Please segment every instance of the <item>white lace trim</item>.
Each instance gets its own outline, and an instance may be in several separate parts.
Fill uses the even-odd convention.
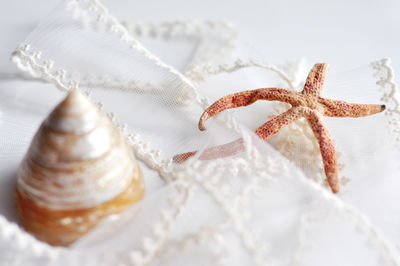
[[[41,60],[41,52],[31,49],[30,45],[26,44],[18,46],[12,54],[11,59],[17,66],[21,70],[28,73],[33,77],[39,80],[46,82],[54,83],[60,90],[67,91],[72,87],[79,85],[94,88],[99,87],[109,89],[115,89],[124,91],[143,92],[160,92],[162,89],[151,81],[148,82],[132,81],[123,80],[115,78],[109,75],[103,75],[101,76],[93,74],[86,75],[76,72],[69,75],[67,71],[63,69],[53,70],[54,62],[53,60]]]
[[[63,91],[68,91],[73,88],[77,88],[80,82],[67,78],[67,71],[63,69],[53,70],[54,62],[53,60],[41,60],[41,51],[31,50],[30,45],[25,44],[19,46],[12,54],[12,59],[16,64],[19,69],[32,75],[32,77],[55,84],[57,88]],[[172,160],[170,159],[161,159],[161,151],[156,149],[154,150],[148,142],[140,140],[138,134],[131,134],[128,139],[134,149],[137,158],[144,162],[148,167],[158,172],[163,179],[170,171]],[[227,116],[222,124],[240,134],[242,133],[237,124],[232,116]],[[198,97],[201,98],[201,106],[209,106],[209,100],[205,97]],[[115,114],[111,112],[108,116],[115,122]],[[95,103],[100,109],[103,105],[101,102]],[[107,84],[110,86],[113,84]],[[87,94],[91,94],[88,91]]]
[[[257,243],[255,236],[257,235],[255,231],[245,229],[251,227],[245,225],[251,218],[244,210],[237,207],[240,202],[247,200],[249,195],[256,195],[257,189],[260,185],[260,182],[264,180],[268,181],[278,176],[290,179],[292,176],[282,162],[272,156],[262,157],[254,149],[252,155],[243,159],[239,159],[217,160],[206,164],[196,161],[192,164],[183,164],[180,169],[175,169],[175,173],[178,178],[189,183],[195,183],[197,188],[201,189],[208,194],[218,205],[224,212],[228,218],[224,226],[236,232],[240,239],[243,246],[253,260],[254,265],[269,265],[269,260],[261,256],[268,247],[265,242],[263,244]],[[340,212],[345,214],[356,222],[358,231],[369,235],[368,242],[374,243],[381,248],[382,258],[390,264],[396,265],[400,265],[400,261],[396,250],[384,236],[379,228],[372,224],[367,216],[316,183],[302,175],[298,175],[296,179],[314,191],[322,198],[333,206]],[[229,168],[231,174],[230,178],[238,178],[238,173],[246,172],[249,178],[248,182],[239,195],[232,199],[224,197],[226,187],[218,185],[221,173]],[[301,250],[307,243],[304,237],[310,225],[307,216],[303,216],[298,239],[298,250]],[[204,239],[208,235],[203,235],[199,231],[196,237]],[[186,237],[178,241],[186,242]],[[220,255],[219,260],[223,260],[224,255]],[[266,166],[266,162],[271,167]]]
[[[137,137],[131,135],[130,140],[139,158],[152,168],[157,170],[165,178],[178,179],[187,185],[177,186],[177,194],[169,201],[170,209],[161,211],[162,215],[162,222],[156,223],[153,227],[153,237],[144,238],[142,246],[139,250],[131,252],[130,259],[133,265],[147,265],[153,260],[155,255],[160,253],[164,248],[168,234],[172,229],[177,218],[182,212],[195,187],[203,190],[210,195],[229,217],[232,222],[232,228],[239,236],[243,245],[254,260],[254,264],[264,264],[263,258],[259,257],[260,252],[251,232],[244,231],[243,227],[246,219],[243,214],[233,207],[222,197],[224,189],[218,186],[209,179],[222,167],[230,169],[232,176],[237,176],[237,173],[245,171],[254,177],[243,190],[241,194],[233,202],[245,201],[249,193],[254,193],[261,179],[255,176],[266,177],[274,176],[268,168],[263,167],[259,170],[258,160],[249,159],[239,160],[233,159],[217,160],[202,166],[200,162],[190,162],[169,171],[170,161],[160,161],[159,151],[154,151],[144,142],[139,141]],[[301,175],[300,181],[317,192],[321,197],[330,202],[340,211],[346,213],[358,222],[362,231],[368,235],[381,246],[381,251],[386,259],[396,265],[400,265],[395,249],[383,235],[369,220],[366,216],[320,186]],[[51,72],[51,63],[39,63],[35,60],[40,58],[39,53],[29,55],[15,51],[14,60],[21,69],[29,72],[32,76],[43,78],[54,83],[60,89],[65,90],[78,85],[72,81],[65,80],[65,72],[61,71]],[[392,101],[396,91],[392,73],[387,61],[381,61],[373,66],[381,72],[382,66],[390,74],[379,83],[382,87],[391,89],[387,96],[387,101]],[[55,257],[59,254],[52,252],[56,249],[31,238],[31,240],[16,241],[17,245],[21,250],[30,247],[34,249],[45,247],[42,252],[38,252],[37,256],[44,253],[51,257]],[[21,232],[18,228],[13,228],[14,224],[8,222],[0,216],[0,227],[3,238],[7,239],[11,236],[18,238]],[[281,176],[291,177],[286,173],[281,171],[285,167],[270,156],[267,161],[275,166],[271,169],[278,169]],[[392,115],[398,117],[398,102],[396,98]],[[258,157],[255,149],[250,149],[247,154]],[[189,171],[195,179],[185,179]],[[176,195],[184,195],[178,201]],[[198,233],[199,238],[205,233]],[[156,60],[155,56],[151,56],[152,60]],[[398,131],[398,122],[395,125]],[[148,50],[144,50],[145,55]]]
[[[152,227],[152,236],[144,237],[140,249],[129,251],[129,259],[132,265],[148,265],[154,258],[157,253],[164,249],[169,234],[173,229],[176,221],[183,211],[187,203],[194,192],[195,187],[190,183],[181,185],[179,184],[173,185],[177,193],[170,197],[168,201],[170,208],[168,209],[161,210],[161,222],[154,223]],[[180,199],[175,195],[181,195]]]
[[[360,223],[360,228],[378,243],[382,246],[382,252],[389,261],[394,261],[396,265],[400,265],[397,259],[395,250],[383,236],[379,229],[370,222],[366,216],[351,206],[345,203],[322,187],[307,179],[299,179],[308,186],[314,189],[323,198],[334,204],[340,211],[348,214]],[[178,168],[170,169],[171,161],[160,161],[160,157],[159,152],[151,149],[149,145],[139,140],[134,134],[129,138],[134,147],[135,152],[142,161],[151,168],[159,172],[161,176],[167,179],[176,179],[182,176]],[[134,265],[145,265],[153,259],[155,254],[161,249],[166,240],[162,238],[155,240],[144,240],[142,251],[132,251],[131,260]],[[60,75],[56,76],[50,71],[49,67],[45,67],[34,60],[30,56],[25,69],[30,70],[38,77],[42,77],[48,79],[56,84],[60,88],[64,90],[76,86],[76,82],[71,82],[67,85],[61,80]],[[220,190],[213,188],[208,188],[209,184],[203,180],[204,176],[204,172],[200,175],[196,177],[196,171],[191,172],[196,181],[197,187],[199,186],[212,196],[217,204],[227,213],[231,211],[226,209],[225,202],[220,196]],[[244,246],[254,260],[255,265],[260,265],[260,258],[255,255],[262,253],[256,249],[257,245],[250,244],[253,240],[250,241],[247,233],[242,231],[240,225],[239,228],[232,227],[240,237]],[[170,215],[164,215],[165,237],[179,214],[176,210],[182,211],[185,205],[184,202],[170,207],[178,214],[171,216],[175,218],[171,220]],[[234,160],[226,160],[233,174],[237,172],[238,162]],[[238,165],[244,165],[246,169],[257,169],[250,164],[254,161],[253,159],[241,161]],[[208,169],[215,167],[216,168],[223,166],[223,162],[218,160],[208,165]],[[257,182],[252,181],[246,188],[246,191],[255,190]],[[265,171],[260,171],[252,176],[261,176],[265,175]],[[187,172],[190,167],[188,164],[184,164],[185,169],[180,171]],[[229,216],[231,220],[239,219],[240,220],[244,218],[233,218],[233,214]],[[273,167],[278,170],[282,177],[281,167]],[[159,227],[156,223],[154,231],[159,231]],[[235,121],[226,122],[230,124]],[[148,243],[159,243],[153,245]],[[254,149],[248,152],[254,152]],[[274,160],[272,157],[268,160]],[[389,67],[385,64],[385,68]],[[236,130],[241,131],[237,127]],[[240,213],[237,217],[241,217]],[[122,130],[125,127],[121,126]],[[171,202],[177,202],[173,200]]]
[[[49,246],[49,245],[43,242],[37,240],[32,236],[22,230],[14,223],[7,221],[4,216],[0,215],[0,237],[4,240],[8,242],[16,249],[22,252],[32,253],[36,257],[42,257],[50,260],[54,260],[63,253],[67,251],[65,248]]]
[[[130,21],[124,20],[120,23],[126,27],[128,31],[134,33],[139,36],[147,36],[155,38],[164,38],[166,39],[180,37],[182,36],[187,37],[201,38],[205,34],[210,31],[213,31],[221,29],[225,31],[227,30],[232,39],[233,39],[236,34],[236,31],[232,24],[228,21],[220,20],[178,20],[174,21],[154,22]]]
[[[319,146],[306,120],[299,119],[286,127],[277,137],[281,140],[278,145],[272,145],[286,157],[296,162],[300,165],[307,165],[315,181],[322,185],[328,186],[325,175]],[[230,64],[225,64],[221,65],[215,64],[208,64],[196,67],[192,70],[185,73],[186,76],[197,82],[203,81],[208,76],[235,72],[244,69],[254,67],[271,71],[277,73],[287,84],[290,89],[296,90],[300,83],[304,83],[304,79],[300,77],[302,73],[302,62],[298,62],[289,66],[291,71],[291,75],[274,65],[269,63],[262,62],[258,60],[250,60],[246,61],[239,59]],[[294,158],[293,148],[295,144],[302,143],[304,147],[308,147],[302,154]],[[282,113],[288,109],[288,105],[284,103],[280,103],[275,111],[276,115]],[[339,170],[343,170],[345,166],[344,162],[339,162]],[[340,183],[345,184],[349,179],[343,176]],[[343,152],[337,151],[339,161]]]
[[[202,226],[197,232],[191,233],[186,233],[185,238],[179,239],[169,239],[168,243],[162,253],[161,252],[156,254],[156,258],[161,256],[163,253],[167,253],[173,251],[182,253],[191,243],[198,245],[203,244],[206,240],[210,239],[214,240],[216,250],[211,250],[215,253],[213,264],[211,265],[224,265],[223,262],[226,257],[229,253],[226,245],[225,240],[221,233],[229,229],[229,225],[226,223],[222,223],[212,226]]]
[[[57,88],[63,91],[68,91],[79,86],[77,81],[66,78],[67,71],[62,69],[54,70],[52,68],[54,64],[52,60],[44,60],[40,63],[41,54],[40,52],[31,50],[29,45],[21,45],[13,52],[12,59],[17,64],[18,68],[30,74],[34,77],[55,84]],[[143,141],[139,139],[139,135],[133,133],[128,136],[128,139],[138,159],[145,163],[150,168],[157,171],[163,179],[164,177],[170,173],[170,167],[172,163],[172,160],[161,159],[161,152],[158,150],[153,150],[148,142]],[[109,113],[108,115],[115,124],[115,113]],[[126,129],[126,125],[116,125],[122,130]],[[101,110],[102,108],[103,104],[99,102],[95,103]],[[89,97],[90,93],[85,92]]]
[[[68,91],[72,87],[76,87],[76,83],[71,80],[66,79],[66,71],[61,69],[55,71],[51,70],[54,65],[54,61],[49,60],[45,60],[41,62],[37,62],[41,57],[41,51],[32,51],[29,44],[23,44],[18,47],[12,54],[11,59],[17,66],[21,70],[29,73],[32,77],[37,78],[44,81],[54,83],[58,89],[64,91]]]
[[[177,21],[154,23],[149,23],[126,21],[122,21],[121,24],[126,27],[128,31],[139,36],[146,36],[154,38],[165,38],[163,39],[180,38],[193,39],[197,41],[198,44],[195,53],[192,57],[191,63],[187,66],[185,71],[190,71],[198,65],[201,65],[210,61],[216,62],[223,61],[229,57],[236,45],[237,31],[230,22],[222,20],[193,20],[181,21]],[[218,45],[218,47],[214,47],[210,44],[217,34],[218,40],[222,39],[223,43]],[[222,45],[224,49],[220,49]],[[224,35],[222,38],[220,34]]]
[[[216,64],[206,64],[202,66],[195,66],[192,70],[185,72],[185,76],[189,77],[189,78],[198,82],[204,80],[207,76],[212,75],[217,75],[223,73],[230,73],[238,71],[238,70],[247,68],[254,67],[260,68],[272,71],[278,74],[288,85],[291,89],[296,88],[292,81],[289,77],[283,70],[272,64],[259,61],[254,59],[246,61],[241,59],[237,59],[234,63],[230,64],[224,64],[220,65]]]
[[[224,21],[218,21],[208,20],[200,21],[194,20],[192,21],[181,21],[152,23],[134,22],[122,21],[121,24],[126,27],[129,32],[134,33],[139,36],[161,37],[165,39],[183,37],[190,39],[195,38],[198,43],[195,54],[192,57],[192,62],[207,62],[210,56],[217,54],[221,57],[225,58],[231,51],[230,47],[234,48],[234,44],[236,37],[236,32],[231,23]],[[70,80],[79,80],[79,85],[87,87],[99,87],[109,89],[114,89],[138,92],[160,92],[162,86],[156,84],[150,81],[144,82],[137,80],[124,80],[108,75],[102,75],[90,74],[84,75],[78,72],[74,72],[69,75],[65,71],[61,70],[57,74],[66,84]],[[30,51],[30,45],[22,45],[13,52],[12,58],[20,69],[29,73],[34,77],[46,82],[53,81],[42,77],[38,77],[36,71],[32,70],[27,62],[32,62],[35,68],[40,67],[33,62],[40,59],[40,53],[35,51]],[[225,41],[223,51],[226,56],[221,56],[221,50],[217,53],[214,50],[208,51],[207,44],[203,39],[208,39],[213,31],[217,32],[222,31],[229,33]],[[50,59],[42,63],[43,71],[49,70],[55,64]],[[188,71],[197,65],[193,63],[186,67]],[[216,61],[214,57],[212,61]],[[64,89],[60,84],[61,89]]]
[[[380,260],[389,265],[400,265],[400,258],[396,248],[385,236],[380,229],[372,223],[366,215],[351,205],[345,202],[338,197],[323,188],[316,183],[306,178],[300,178],[299,180],[317,192],[325,200],[330,203],[339,211],[355,221],[358,232],[363,233],[369,236],[367,240],[368,243],[373,243],[376,247],[380,246],[381,255]],[[298,232],[298,245],[294,254],[293,260],[298,262],[299,258],[298,255],[301,250],[306,248],[307,244],[306,236],[307,234],[307,230],[312,227],[311,221],[307,218],[311,209],[306,208],[301,218],[300,228]]]
[[[390,117],[389,126],[394,137],[394,140],[397,145],[400,145],[400,95],[395,82],[394,81],[394,72],[390,64],[390,59],[386,58],[378,61],[372,62],[371,65],[374,70],[374,75],[379,79],[376,83],[380,88],[383,94],[381,99],[386,105],[385,114]]]
[[[121,41],[125,43],[133,50],[163,69],[164,69],[175,76],[186,85],[190,90],[185,94],[188,98],[185,100],[195,99],[198,103],[202,103],[202,99],[199,95],[192,82],[181,73],[173,67],[165,63],[155,55],[148,50],[139,42],[132,37],[128,31],[115,17],[111,15],[107,8],[97,0],[85,1],[90,3],[85,5],[79,0],[68,0],[67,9],[72,12],[75,17],[82,18],[85,20],[94,21],[96,26],[106,28],[110,33],[118,36]]]

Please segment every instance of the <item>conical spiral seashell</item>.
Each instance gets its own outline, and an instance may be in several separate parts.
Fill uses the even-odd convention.
[[[86,97],[74,89],[52,112],[47,119],[43,122],[35,136],[26,155],[19,168],[17,175],[17,184],[15,192],[17,209],[26,230],[31,232],[39,239],[54,245],[69,245],[95,226],[101,219],[108,215],[118,213],[140,200],[144,195],[144,184],[142,179],[141,172],[125,139],[107,117],[98,110]]]

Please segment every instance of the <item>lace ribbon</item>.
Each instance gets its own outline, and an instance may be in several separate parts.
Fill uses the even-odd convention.
[[[211,237],[220,248],[221,253],[217,255],[217,262],[223,260],[225,248],[220,232],[229,228],[237,234],[243,246],[256,265],[264,265],[268,262],[261,256],[265,247],[256,241],[253,233],[246,229],[246,218],[241,211],[224,198],[224,187],[217,184],[223,169],[230,169],[232,177],[237,177],[239,173],[246,172],[249,178],[248,183],[232,201],[236,202],[245,201],[248,196],[255,193],[260,183],[278,174],[289,179],[292,175],[284,164],[271,156],[261,157],[257,150],[249,148],[244,158],[217,160],[205,164],[197,161],[187,163],[180,166],[173,166],[171,160],[161,158],[161,152],[153,149],[148,142],[140,140],[139,135],[129,134],[128,138],[137,157],[166,180],[178,180],[174,184],[175,192],[169,202],[169,208],[160,211],[162,220],[153,224],[152,235],[144,238],[141,247],[128,253],[129,261],[135,265],[150,265],[156,256],[170,248],[182,248],[188,242]],[[145,57],[151,59],[155,64],[164,68],[178,77],[193,89],[194,101],[205,108],[210,101],[198,93],[196,83],[206,78],[207,75],[235,71],[242,68],[259,67],[275,72],[293,88],[296,81],[282,70],[271,64],[267,64],[257,61],[237,61],[232,65],[219,65],[193,66],[184,75],[160,60],[131,37],[129,31],[153,32],[156,28],[160,28],[160,34],[171,36],[184,22],[158,27],[143,26],[139,24],[122,26],[98,1],[94,1],[86,8],[79,5],[79,1],[74,0],[68,5],[74,14],[88,20],[93,18],[87,15],[88,10],[98,11],[97,24],[111,28],[109,33],[120,35],[120,39],[136,51],[140,51]],[[227,220],[211,228],[202,228],[196,233],[187,236],[180,240],[168,239],[168,235],[173,229],[179,216],[184,210],[189,199],[198,188],[211,197],[226,215]],[[384,257],[394,265],[400,265],[396,250],[377,227],[373,225],[365,215],[329,192],[321,186],[299,174],[298,180],[314,191],[338,210],[356,221],[364,233],[377,243]],[[32,77],[53,83],[58,88],[65,91],[78,86],[77,82],[63,70],[52,70],[53,64],[51,60],[41,60],[40,52],[32,50],[28,45],[22,45],[13,52],[13,60],[21,70],[29,73]],[[396,141],[400,141],[400,117],[398,93],[393,78],[393,73],[388,59],[371,63],[379,79],[377,83],[383,91],[382,99],[389,107],[387,113],[390,117],[392,131]],[[0,232],[3,239],[11,239],[22,253],[30,249],[36,257],[44,256],[54,259],[67,250],[51,247],[37,241],[0,216]],[[115,82],[106,78],[93,77],[84,79],[89,85],[99,80],[102,86],[115,87]],[[252,137],[236,125],[233,119],[228,119],[222,123],[240,133],[246,140]],[[299,232],[298,243],[300,248],[304,240],[304,231],[306,227],[306,219],[302,219],[303,226]],[[265,161],[275,167],[265,167]],[[110,112],[109,117],[115,118],[114,114]],[[119,125],[123,132],[125,125]],[[134,84],[139,89],[142,85]]]

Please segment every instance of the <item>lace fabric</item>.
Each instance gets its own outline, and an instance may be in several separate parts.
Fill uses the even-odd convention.
[[[323,94],[351,101],[381,101],[387,105],[386,115],[353,120],[327,121],[340,155],[343,194],[333,195],[323,184],[324,177],[318,146],[306,123],[300,120],[286,128],[268,142],[261,142],[250,130],[287,108],[284,104],[260,102],[247,109],[223,114],[208,123],[206,132],[197,132],[197,121],[201,113],[212,101],[232,91],[267,85],[299,90],[307,73],[300,64],[279,67],[261,60],[243,59],[235,60],[235,31],[231,25],[222,22],[200,21],[147,24],[120,22],[98,1],[71,0],[62,3],[53,14],[37,27],[24,43],[14,51],[12,58],[19,68],[34,78],[51,84],[40,84],[39,90],[49,96],[49,102],[44,104],[25,87],[8,93],[3,102],[19,97],[15,104],[2,105],[2,120],[8,133],[15,133],[14,141],[4,132],[4,146],[13,156],[1,157],[2,173],[9,173],[6,178],[13,179],[12,170],[23,155],[37,124],[64,93],[54,91],[54,86],[63,91],[79,86],[102,108],[126,135],[144,170],[147,190],[146,199],[122,215],[110,217],[86,236],[69,248],[52,247],[35,239],[4,217],[0,215],[0,247],[4,255],[0,260],[3,265],[36,265],[136,265],[336,265],[343,264],[366,265],[400,265],[399,253],[400,237],[397,226],[400,219],[397,192],[400,185],[398,181],[399,99],[389,60],[385,59],[356,70],[329,76]],[[232,157],[208,161],[199,160],[199,155],[183,164],[174,164],[172,158],[175,154],[229,142],[239,137],[245,140],[246,152]],[[160,52],[156,55],[140,43],[137,38],[159,38]],[[172,57],[161,49],[168,41],[177,39],[172,46],[185,51]],[[35,109],[28,117],[22,110]]]

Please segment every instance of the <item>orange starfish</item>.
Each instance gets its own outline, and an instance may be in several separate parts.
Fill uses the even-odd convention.
[[[305,117],[308,121],[319,144],[327,180],[333,192],[336,193],[339,191],[339,185],[337,159],[335,148],[329,132],[322,119],[323,116],[336,117],[360,117],[379,113],[385,109],[385,105],[347,103],[343,101],[327,99],[321,97],[322,88],[329,65],[324,63],[314,65],[307,78],[302,92],[298,92],[277,88],[266,88],[246,91],[228,95],[218,100],[203,112],[198,125],[200,130],[205,130],[205,123],[207,119],[219,113],[224,110],[249,105],[258,100],[262,100],[279,101],[288,103],[292,106],[290,109],[270,120],[255,130],[255,132],[261,139],[265,140],[276,134],[285,126],[301,117]],[[240,139],[230,143],[206,149],[199,158],[201,159],[210,159],[229,156],[244,151],[243,139]],[[197,151],[177,155],[173,158],[177,162],[182,162],[189,158],[197,153]]]

